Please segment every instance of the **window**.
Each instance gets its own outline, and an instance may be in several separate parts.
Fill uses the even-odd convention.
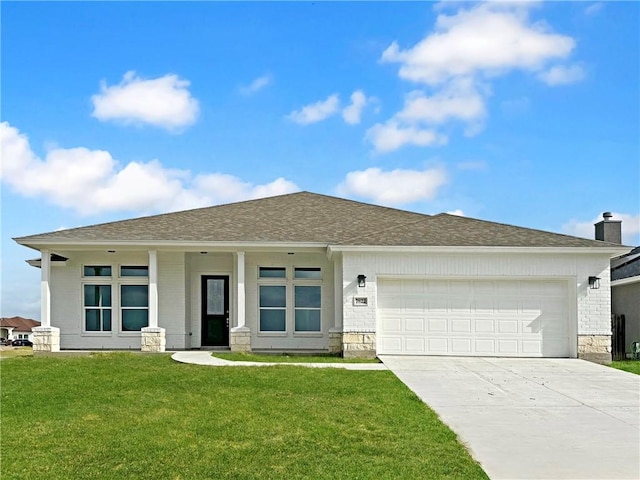
[[[321,273],[321,269],[316,267],[296,267],[294,271],[294,279],[322,279]]]
[[[282,267],[259,267],[259,278],[286,278],[286,268]]]
[[[121,319],[122,331],[139,331],[144,327],[148,327],[148,285],[121,285],[120,292]]]
[[[131,276],[136,277],[148,277],[148,266],[120,266],[120,277],[127,277]]]
[[[294,328],[296,332],[317,332],[321,331],[321,286],[305,286],[295,285],[294,312]]]
[[[260,327],[260,331],[265,332],[286,332],[286,286],[280,285],[262,285],[259,287]]]
[[[98,266],[84,266],[83,273],[84,277],[110,277],[112,274],[112,267],[107,265],[102,265]]]
[[[111,285],[84,285],[84,308],[85,330],[89,332],[100,331],[111,331],[111,308],[112,304],[111,293]]]

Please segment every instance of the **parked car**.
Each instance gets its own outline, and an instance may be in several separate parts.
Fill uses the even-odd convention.
[[[15,339],[17,340],[13,340],[11,344],[13,346],[27,346],[32,347],[33,345],[33,343],[27,339]]]

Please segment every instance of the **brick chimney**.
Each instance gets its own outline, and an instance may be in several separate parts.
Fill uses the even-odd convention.
[[[609,212],[605,212],[602,214],[603,220],[595,224],[595,239],[611,243],[622,244],[621,231],[621,221],[617,220],[610,220],[614,216]]]

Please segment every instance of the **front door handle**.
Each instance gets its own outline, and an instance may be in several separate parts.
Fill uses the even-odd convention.
[[[228,329],[229,325],[229,320],[230,319],[226,318],[226,326]]]

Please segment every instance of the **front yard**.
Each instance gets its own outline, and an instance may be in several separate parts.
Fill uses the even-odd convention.
[[[610,364],[611,367],[630,372],[640,376],[640,360],[622,360],[620,361],[615,361]]]
[[[282,366],[266,367],[207,367],[174,363],[167,355],[145,355],[120,353],[77,357],[6,358],[2,361],[1,462],[2,479],[75,479],[92,478],[179,479],[332,478],[367,479],[396,478],[469,479],[488,478],[446,426],[389,371],[348,371],[340,369],[313,369]]]

